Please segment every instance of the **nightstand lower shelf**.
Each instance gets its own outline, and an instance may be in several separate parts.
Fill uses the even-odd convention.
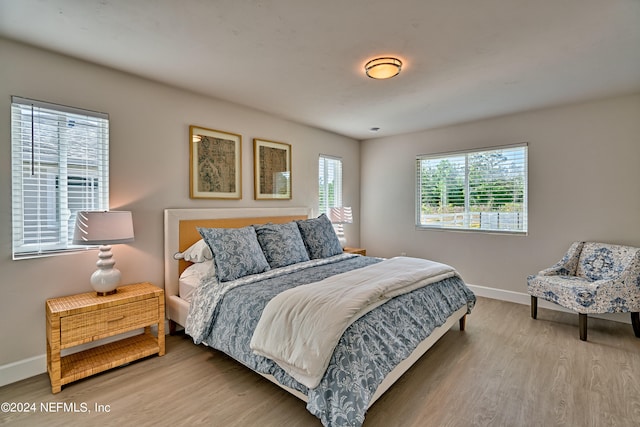
[[[129,363],[138,359],[159,353],[158,342],[154,336],[146,334],[141,334],[79,352],[68,355],[61,358],[61,376],[60,381],[62,385]]]

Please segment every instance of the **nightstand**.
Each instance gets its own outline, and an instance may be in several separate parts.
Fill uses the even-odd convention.
[[[114,295],[98,296],[93,292],[46,300],[47,367],[49,374],[53,393],[59,393],[63,385],[92,375],[157,353],[160,357],[165,354],[164,313],[164,291],[148,282],[119,287]],[[119,340],[61,357],[61,350],[131,331],[144,328],[144,333]],[[157,325],[158,330],[157,337],[151,334],[151,325]]]
[[[361,248],[349,247],[344,247],[343,249],[344,253],[357,254],[361,255],[366,256],[366,249]]]

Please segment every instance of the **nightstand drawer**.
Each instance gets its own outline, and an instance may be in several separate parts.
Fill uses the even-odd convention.
[[[150,298],[116,306],[60,318],[61,336],[61,348],[66,348],[128,331],[158,323],[158,298]]]

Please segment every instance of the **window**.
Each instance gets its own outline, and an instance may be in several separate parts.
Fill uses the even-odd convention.
[[[330,208],[342,206],[342,159],[325,155],[321,155],[319,159],[319,212],[329,215]]]
[[[476,151],[417,156],[417,176],[416,219],[418,227],[427,228],[517,233],[526,234],[527,227],[527,144],[521,144],[512,146],[487,149]]]
[[[72,243],[76,212],[80,210],[108,210],[108,146],[109,142],[108,127],[108,115],[13,96],[11,114],[12,163],[12,215],[13,259],[26,258],[80,249]]]

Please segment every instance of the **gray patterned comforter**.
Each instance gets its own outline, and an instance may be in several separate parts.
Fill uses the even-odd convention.
[[[332,275],[367,266],[380,261],[376,258],[356,256],[338,256],[317,262],[312,261],[296,267],[272,270],[262,279],[255,277],[230,285],[223,295],[218,295],[219,284],[202,283],[193,299],[187,324],[187,331],[197,343],[202,342],[229,355],[257,372],[273,375],[279,382],[308,396],[307,409],[321,420],[324,426],[362,426],[367,407],[378,386],[389,372],[404,359],[437,327],[443,324],[452,313],[466,305],[469,313],[475,303],[475,296],[458,277],[449,278],[395,298],[360,318],[345,331],[336,348],[328,368],[318,387],[309,390],[288,375],[274,362],[251,352],[249,345],[254,330],[265,306],[272,297],[289,288],[321,280]]]

